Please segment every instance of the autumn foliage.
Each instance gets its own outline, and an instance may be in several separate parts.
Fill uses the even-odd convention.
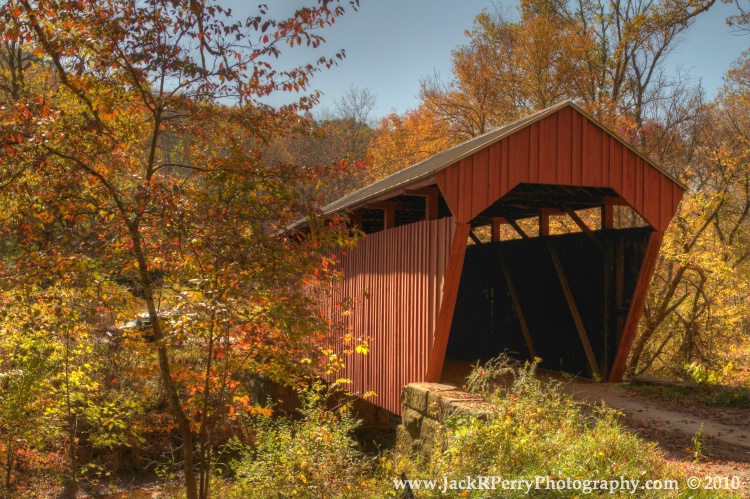
[[[3,258],[0,268],[4,301],[2,365],[6,390],[16,393],[24,383],[51,395],[57,408],[41,405],[31,391],[19,400],[3,400],[8,409],[0,425],[13,425],[15,410],[36,418],[54,415],[61,434],[58,449],[66,461],[67,487],[75,488],[87,465],[82,446],[136,445],[146,433],[175,430],[188,497],[208,497],[218,433],[236,413],[255,410],[245,380],[258,374],[281,382],[325,369],[326,356],[319,361],[324,330],[307,288],[329,279],[325,248],[347,244],[348,234],[338,231],[334,220],[316,224],[316,191],[310,190],[327,172],[284,161],[266,162],[263,153],[276,136],[297,133],[303,125],[298,114],[316,102],[316,94],[305,94],[295,103],[275,111],[259,102],[261,98],[277,91],[306,91],[310,76],[343,56],[342,52],[287,71],[276,71],[269,62],[285,47],[318,46],[325,40],[315,31],[336,21],[346,7],[326,0],[279,21],[268,18],[262,6],[257,16],[237,21],[226,8],[201,1],[11,1],[0,6],[2,39],[2,93],[0,149]],[[36,449],[27,423],[4,428],[6,486],[12,485],[18,449]],[[282,234],[287,226],[303,216],[311,219],[310,231],[293,239]],[[133,426],[133,416],[156,410],[166,414],[151,420],[154,427]],[[149,331],[118,328],[141,312]],[[153,383],[154,400],[143,400],[144,383]]]
[[[331,248],[353,245],[352,235],[338,219],[320,217],[320,207],[328,201],[482,133],[564,99],[572,99],[690,187],[667,234],[629,366],[630,375],[655,374],[737,384],[750,383],[748,300],[750,296],[750,56],[747,52],[730,68],[720,93],[708,102],[698,82],[667,69],[666,58],[697,17],[712,7],[716,0],[660,0],[653,2],[522,0],[517,14],[499,10],[482,12],[453,54],[453,72],[447,80],[436,74],[423,79],[417,108],[375,119],[370,114],[374,96],[355,88],[332,114],[314,114],[318,97],[309,80],[344,57],[342,52],[325,55],[322,32],[358,2],[321,0],[282,19],[270,19],[264,7],[247,19],[235,18],[227,7],[205,0],[5,0],[0,5],[0,463],[3,492],[31,495],[35,483],[59,482],[68,494],[110,474],[146,469],[183,483],[188,498],[208,497],[236,442],[253,444],[253,423],[268,425],[257,446],[270,452],[239,467],[247,475],[287,462],[305,476],[349,491],[338,471],[367,472],[332,416],[309,406],[303,424],[271,423],[270,410],[257,388],[260,379],[301,386],[314,376],[339,367],[343,361],[325,348],[328,328],[315,300],[316,289],[337,278]],[[294,440],[293,457],[279,444],[301,434],[323,439],[322,455],[340,454],[335,474],[308,461],[311,441]],[[318,58],[296,68],[279,70],[275,58],[301,45],[320,49]],[[277,109],[264,104],[264,98],[276,92],[293,92],[297,101]],[[310,221],[305,233],[288,230],[303,217]],[[730,19],[740,29],[747,29],[746,11]],[[345,419],[345,434],[355,424]]]

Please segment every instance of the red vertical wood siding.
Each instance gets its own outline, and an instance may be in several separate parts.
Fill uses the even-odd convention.
[[[682,188],[663,173],[652,166],[593,122],[571,107],[567,107],[532,124],[437,173],[437,182],[454,216],[459,223],[467,223],[520,183],[535,183],[612,188],[657,231],[665,231],[682,196]]]
[[[325,309],[332,324],[337,325],[334,336],[331,340],[334,351],[338,353],[354,349],[355,343],[344,344],[343,336],[348,332],[355,338],[366,338],[371,349],[368,355],[353,354],[344,358],[346,365],[344,372],[334,374],[333,379],[348,378],[353,382],[349,389],[361,395],[370,390],[378,395],[370,401],[399,415],[401,386],[425,379],[442,301],[443,287],[457,223],[451,217],[436,220],[419,222],[367,235],[353,250],[340,251],[337,256],[344,279],[333,286]],[[345,308],[338,306],[344,301],[349,302],[349,312],[344,315]]]

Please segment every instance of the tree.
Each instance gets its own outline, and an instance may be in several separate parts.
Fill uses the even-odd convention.
[[[382,178],[399,170],[423,160],[457,143],[445,127],[443,122],[436,119],[422,106],[414,110],[410,110],[401,115],[393,113],[381,119],[378,134],[372,143],[370,151],[372,158],[372,164],[377,176]]]
[[[665,58],[677,44],[696,16],[710,8],[715,1],[606,2],[587,0],[552,2],[540,0],[523,0],[519,6],[520,20],[514,21],[503,11],[483,12],[475,18],[474,27],[466,33],[470,41],[453,52],[453,81],[444,83],[436,76],[423,80],[420,94],[421,104],[439,120],[445,122],[458,140],[464,140],[565,99],[574,99],[608,126],[630,130],[633,140],[639,139],[644,124],[658,118],[659,102],[680,90],[680,78],[671,78],[663,69]]]
[[[742,351],[742,339],[748,336],[747,301],[750,291],[747,286],[750,256],[750,140],[750,65],[747,51],[734,65],[727,75],[724,86],[714,102],[701,108],[695,129],[698,136],[687,142],[690,152],[681,156],[689,159],[687,174],[690,181],[690,188],[670,229],[667,233],[638,338],[635,342],[630,362],[631,374],[640,374],[650,370],[678,376],[684,374],[685,366],[699,365],[711,372],[728,374]]]
[[[208,497],[211,466],[211,432],[219,420],[248,405],[241,393],[240,372],[260,373],[286,380],[305,357],[315,369],[325,324],[315,316],[315,305],[302,283],[313,286],[331,274],[326,248],[349,241],[346,233],[337,230],[335,221],[317,223],[308,185],[316,181],[321,170],[264,161],[262,151],[276,136],[305,128],[298,114],[316,102],[315,94],[304,96],[298,102],[275,111],[257,101],[272,92],[307,89],[312,74],[335,63],[344,53],[287,71],[275,71],[270,62],[284,46],[320,46],[324,40],[317,32],[344,13],[345,6],[326,0],[280,21],[268,19],[262,6],[258,15],[237,22],[224,7],[199,0],[129,2],[117,0],[9,0],[0,7],[0,31],[10,55],[3,60],[11,85],[3,97],[0,166],[3,206],[12,209],[1,227],[15,242],[4,256],[1,278],[29,286],[36,294],[63,278],[77,289],[99,290],[103,284],[119,283],[130,289],[129,303],[114,302],[111,296],[94,293],[99,312],[113,308],[121,318],[141,302],[150,320],[154,342],[147,350],[156,362],[169,406],[180,434],[187,498]],[[280,235],[286,226],[303,216],[312,216],[311,229],[294,240]],[[179,305],[181,320],[166,320],[164,310]]]
[[[333,110],[325,109],[314,116],[308,115],[308,127],[304,134],[283,136],[276,139],[269,148],[265,157],[272,161],[282,159],[310,168],[322,170],[325,174],[325,195],[320,198],[321,205],[327,204],[371,182],[373,177],[369,164],[368,150],[377,132],[372,114],[376,101],[375,95],[365,88],[358,88],[351,86],[335,102]]]

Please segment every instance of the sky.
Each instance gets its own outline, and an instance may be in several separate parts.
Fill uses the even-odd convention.
[[[323,55],[331,56],[341,49],[346,50],[346,58],[336,67],[319,73],[312,79],[312,88],[323,93],[319,108],[333,108],[336,100],[351,86],[368,89],[378,98],[374,116],[381,117],[392,111],[400,113],[418,106],[419,79],[437,72],[447,81],[451,76],[451,51],[467,41],[465,31],[471,28],[474,18],[484,9],[500,8],[512,15],[516,14],[517,0],[360,0],[358,11],[349,11],[332,26],[320,32],[327,41],[322,48],[315,51],[304,49],[287,49],[278,62],[280,66],[304,63]],[[700,79],[710,99],[721,85],[723,75],[742,51],[750,48],[750,36],[734,34],[725,22],[726,17],[734,13],[735,6],[717,2],[708,12],[701,15],[687,32],[679,46],[670,54],[668,62],[672,69],[680,68],[696,79]],[[300,6],[311,4],[302,0],[266,0],[271,18],[288,15]],[[256,2],[242,0],[218,0],[220,4],[231,8],[236,18],[257,14]],[[279,105],[290,99],[289,94],[266,100],[268,104]]]

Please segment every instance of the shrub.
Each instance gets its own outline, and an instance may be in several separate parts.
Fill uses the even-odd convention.
[[[346,407],[336,411],[326,410],[325,405],[328,393],[321,384],[314,384],[310,387],[300,391],[301,405],[301,419],[280,418],[274,419],[264,416],[256,416],[254,420],[257,430],[255,445],[232,467],[238,478],[230,493],[237,497],[269,498],[288,497],[313,498],[350,498],[369,496],[365,491],[375,486],[374,461],[362,453],[351,433],[360,423],[354,420]]]

